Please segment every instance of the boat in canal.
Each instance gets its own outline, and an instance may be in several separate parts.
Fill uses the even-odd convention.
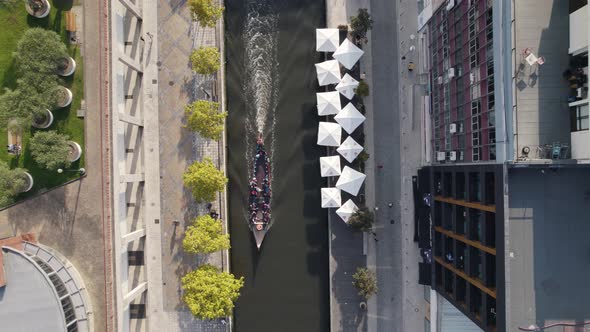
[[[252,164],[252,176],[249,183],[249,226],[253,234],[258,249],[260,249],[265,236],[271,225],[271,209],[270,205],[271,199],[271,172],[270,157],[266,151],[264,145],[264,141],[261,133],[258,133],[256,144],[256,152]]]

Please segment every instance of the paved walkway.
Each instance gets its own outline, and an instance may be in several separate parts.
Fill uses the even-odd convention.
[[[183,253],[182,242],[185,228],[199,215],[207,213],[205,204],[196,204],[190,192],[183,185],[182,176],[186,168],[196,160],[201,160],[205,157],[209,157],[219,166],[223,167],[222,143],[204,139],[185,128],[184,106],[189,103],[198,99],[207,99],[209,95],[217,99],[214,78],[195,74],[190,68],[189,57],[192,50],[201,46],[219,46],[216,29],[201,27],[192,21],[185,2],[158,0],[158,11],[159,97],[161,195],[163,294],[163,302],[165,314],[158,318],[167,319],[167,331],[225,331],[226,327],[219,321],[203,321],[195,320],[181,300],[180,278],[188,271],[205,262],[219,266],[227,263],[221,252],[200,256]],[[221,214],[221,218],[225,218],[223,208],[220,204],[224,196],[220,195],[213,205]],[[174,227],[173,220],[180,220],[180,226]]]
[[[0,212],[0,228],[10,227],[14,234],[34,233],[39,242],[56,250],[70,261],[81,275],[92,301],[92,314],[95,331],[105,331],[112,328],[112,302],[105,303],[105,271],[105,261],[110,262],[111,258],[103,256],[105,252],[105,245],[110,246],[110,230],[107,217],[102,213],[109,203],[104,198],[103,184],[107,181],[108,173],[104,173],[108,166],[103,156],[108,156],[107,148],[109,143],[107,138],[108,120],[105,116],[104,100],[100,96],[104,90],[104,71],[108,63],[103,63],[102,53],[96,52],[100,47],[103,25],[102,1],[84,1],[84,32],[82,49],[84,60],[85,84],[85,98],[87,109],[85,120],[85,150],[83,156],[86,166],[86,176],[82,179],[28,200]],[[106,273],[110,280],[110,272]]]

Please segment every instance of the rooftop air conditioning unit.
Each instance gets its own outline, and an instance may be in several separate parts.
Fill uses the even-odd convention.
[[[437,84],[439,84],[439,85],[443,83],[443,78],[444,77],[441,76],[437,77]]]
[[[439,151],[438,153],[437,151],[437,161],[444,161],[445,159],[445,152],[443,152]]]
[[[449,1],[446,7],[446,10],[449,11],[454,7],[455,3],[455,1],[453,0],[449,0]]]
[[[453,134],[457,132],[457,124],[453,123],[449,125],[449,131],[452,135]]]
[[[455,68],[452,67],[448,69],[448,78],[451,79],[454,77],[455,77]]]
[[[449,154],[449,160],[452,161],[456,161],[457,159],[457,152],[455,151],[450,151]]]

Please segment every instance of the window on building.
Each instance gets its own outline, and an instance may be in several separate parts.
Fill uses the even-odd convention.
[[[472,154],[472,160],[475,161],[480,161],[482,157],[482,148],[480,147],[473,147]],[[479,137],[479,133],[477,133],[478,135]]]
[[[460,150],[464,150],[465,148],[465,136],[466,135],[462,134],[458,136],[458,149]]]
[[[471,102],[471,114],[474,115],[481,113],[481,108],[479,100],[475,100]]]
[[[472,132],[472,145],[475,146],[479,146],[480,144],[480,132],[478,131],[474,132]]]
[[[496,160],[496,145],[491,145],[489,148],[489,160]],[[494,139],[495,141],[495,136]]]
[[[589,130],[589,105],[589,104],[572,107],[570,107],[571,131],[573,132],[585,130]]]
[[[488,114],[488,127],[493,128],[491,127],[495,127],[495,113],[494,111],[490,111]]]
[[[472,100],[480,98],[481,94],[481,88],[479,83],[475,83],[477,84],[473,84],[470,88],[470,95]]]

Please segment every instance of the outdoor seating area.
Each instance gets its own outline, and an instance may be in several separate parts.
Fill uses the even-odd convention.
[[[364,52],[347,38],[340,43],[340,33],[338,29],[316,29],[317,52],[329,52],[334,60],[327,60],[315,65],[319,87],[325,87],[325,92],[317,92],[317,103],[318,115],[326,117],[328,121],[322,121],[318,123],[318,145],[327,147],[328,154],[335,152],[339,154],[319,158],[321,177],[328,177],[339,176],[335,184],[328,179],[328,185],[332,187],[321,188],[321,208],[338,208],[336,213],[344,222],[348,222],[348,218],[359,209],[350,198],[343,206],[342,201],[343,192],[351,196],[357,196],[367,175],[348,166],[341,167],[340,155],[349,163],[353,163],[364,149],[351,135],[362,125],[366,118],[356,107],[354,98],[360,82],[351,75],[354,72],[359,72],[357,63]],[[341,66],[350,71],[341,76]],[[343,130],[349,136],[342,142]],[[342,99],[350,101],[342,107]],[[329,53],[326,58],[330,57]]]
[[[58,173],[56,168],[65,168],[78,169],[84,166],[84,158],[70,164],[67,156],[61,159],[65,162],[59,166],[42,164],[31,149],[33,136],[42,133],[46,136],[65,138],[60,146],[62,151],[69,149],[65,143],[68,139],[80,145],[83,152],[84,144],[84,121],[77,116],[76,110],[80,108],[83,96],[83,71],[82,58],[78,46],[67,43],[76,29],[75,15],[71,10],[72,4],[44,0],[42,9],[29,8],[27,1],[10,1],[5,4],[0,12],[0,22],[4,28],[0,32],[0,47],[3,51],[0,55],[0,110],[7,121],[0,124],[0,144],[7,146],[0,154],[0,163],[4,163],[10,171],[25,170],[34,181],[34,187],[28,192],[14,190],[21,193],[8,200],[14,202],[50,189],[80,176],[79,172],[69,171]],[[44,66],[38,58],[39,52],[43,52],[43,59],[51,59],[53,54],[61,54],[60,58],[55,60],[56,71],[46,71],[35,69]],[[33,104],[39,105],[39,110],[30,110]],[[48,145],[45,151],[51,151]]]

